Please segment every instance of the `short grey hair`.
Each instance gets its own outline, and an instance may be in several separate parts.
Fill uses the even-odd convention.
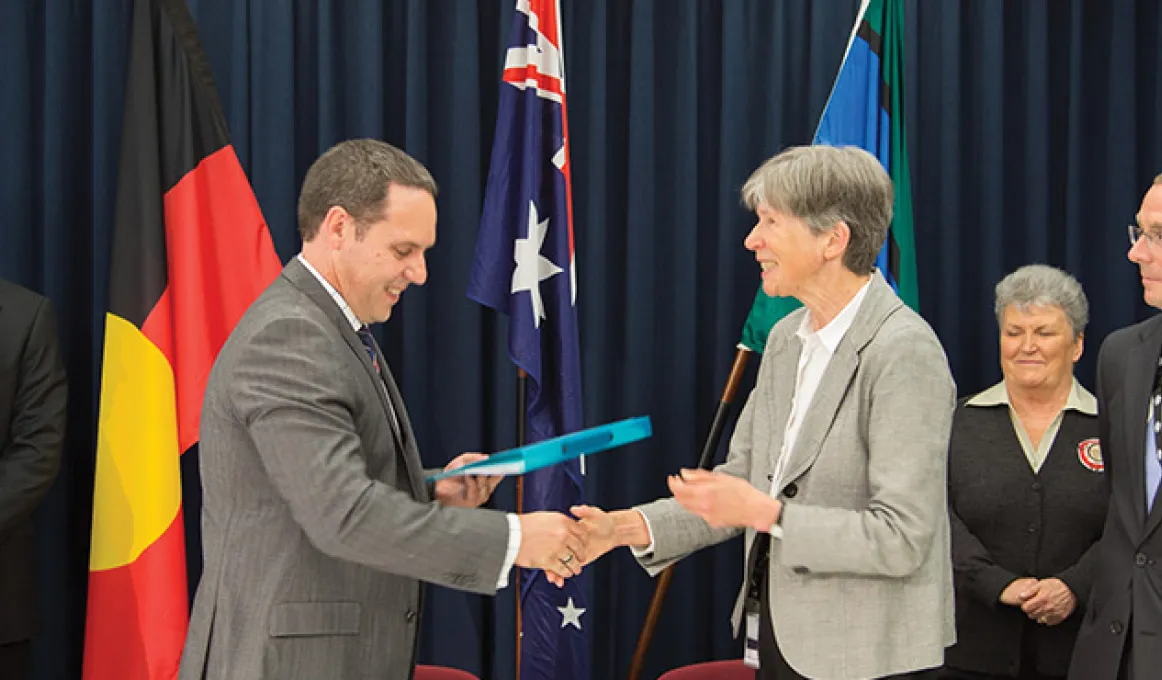
[[[843,265],[855,274],[871,274],[876,259],[884,244],[892,217],[894,194],[891,179],[877,158],[861,148],[813,145],[788,148],[765,162],[751,175],[742,188],[742,201],[753,212],[761,206],[802,219],[814,233],[821,234],[842,221],[850,228],[851,237],[843,258]]]
[[[371,224],[386,215],[388,190],[391,184],[424,190],[435,198],[438,192],[437,184],[427,169],[419,162],[398,148],[377,139],[354,139],[341,142],[331,147],[312,164],[305,177],[298,203],[298,228],[303,241],[311,241],[317,233],[320,225],[329,210],[337,205],[347,211],[355,220],[357,238],[362,238]]]
[[[1057,268],[1041,264],[1034,264],[1021,267],[1003,278],[995,287],[995,312],[998,324],[1002,324],[1004,311],[1008,306],[1014,306],[1021,311],[1028,311],[1031,306],[1054,307],[1062,310],[1070,325],[1075,339],[1082,334],[1089,319],[1089,307],[1087,298],[1079,282],[1070,274]]]

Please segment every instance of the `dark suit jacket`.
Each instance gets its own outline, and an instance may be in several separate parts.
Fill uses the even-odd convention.
[[[1162,672],[1162,530],[1162,499],[1155,497],[1152,511],[1147,515],[1145,497],[1145,454],[1148,408],[1155,368],[1162,346],[1162,315],[1111,334],[1102,345],[1098,361],[1097,386],[1100,437],[1111,496],[1088,610],[1077,638],[1069,676],[1073,680],[1115,680],[1125,641],[1132,634],[1135,675],[1140,680],[1159,677]]]
[[[59,469],[66,419],[66,390],[65,373],[59,357],[57,331],[53,310],[48,300],[19,286],[0,280],[0,644],[29,639],[36,630],[36,617],[32,513],[47,492]]]
[[[181,680],[315,680],[321,678],[410,678],[414,664],[424,581],[479,593],[494,594],[505,558],[510,528],[503,512],[442,506],[431,499],[404,403],[384,362],[376,375],[363,345],[338,306],[314,276],[296,259],[247,311],[216,358],[206,389],[201,420],[200,462],[203,491],[202,531],[205,566],[194,604],[180,672]]]
[[[1030,466],[1014,430],[1007,405],[974,406],[960,405],[954,417],[949,453],[949,501],[956,596],[957,644],[946,651],[947,666],[984,673],[1016,676],[1021,664],[1022,649],[1034,651],[1037,670],[1046,675],[1065,676],[1087,598],[1109,498],[1101,470],[1085,454],[1093,455],[1094,448],[1085,444],[1098,437],[1097,418],[1074,410],[1066,411],[1047,457],[1036,474]],[[999,595],[1012,581],[1025,576],[1061,579],[1077,597],[1078,609],[1057,626],[1042,626],[1030,621],[1020,608],[999,604]]]

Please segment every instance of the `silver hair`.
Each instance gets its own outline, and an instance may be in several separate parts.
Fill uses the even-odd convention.
[[[843,260],[845,267],[854,273],[864,275],[872,272],[876,258],[883,246],[892,216],[894,194],[891,179],[875,156],[860,148],[812,145],[788,148],[765,162],[750,176],[741,191],[744,204],[753,212],[760,205],[802,219],[815,234],[824,233],[841,221],[848,225],[851,235]]]
[[[1003,278],[995,287],[995,314],[999,326],[1003,321],[1004,310],[1011,305],[1022,311],[1026,311],[1035,306],[1060,308],[1065,315],[1076,339],[1083,333],[1089,318],[1089,307],[1087,298],[1079,282],[1070,274],[1057,268],[1041,264],[1034,264],[1021,267]]]

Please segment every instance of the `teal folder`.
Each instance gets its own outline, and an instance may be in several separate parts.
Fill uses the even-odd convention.
[[[642,416],[593,427],[524,446],[495,453],[485,460],[474,462],[451,471],[443,472],[425,478],[430,482],[454,476],[471,475],[520,475],[585,455],[601,452],[650,437],[652,432],[649,416]]]

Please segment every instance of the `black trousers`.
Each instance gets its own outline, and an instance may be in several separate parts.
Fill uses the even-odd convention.
[[[27,640],[13,643],[0,644],[0,680],[29,680],[31,676],[31,641]]]
[[[759,634],[759,645],[760,669],[756,673],[756,680],[809,680],[790,667],[780,650],[773,631],[773,624],[770,618],[769,583],[764,570],[761,576],[761,610]],[[897,675],[887,676],[883,680],[938,680],[938,669],[931,669]]]

